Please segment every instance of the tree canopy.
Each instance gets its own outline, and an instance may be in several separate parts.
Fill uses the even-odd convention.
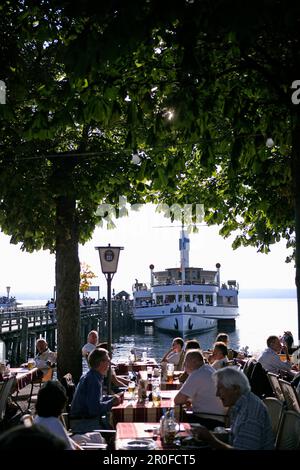
[[[99,2],[43,1],[8,1],[1,5],[1,47],[2,79],[7,86],[7,105],[0,105],[0,170],[1,174],[0,201],[0,226],[14,244],[20,242],[25,250],[46,249],[56,252],[56,268],[59,375],[71,371],[77,379],[80,374],[79,298],[80,268],[77,243],[86,241],[101,220],[96,210],[100,203],[118,204],[120,195],[132,203],[154,201],[173,203],[204,203],[206,222],[222,224],[221,235],[238,232],[234,246],[252,244],[266,253],[270,245],[283,237],[290,244],[294,243],[294,232],[300,231],[300,177],[299,108],[291,102],[291,84],[297,77],[300,51],[298,37],[300,14],[298,3],[266,0],[238,2],[231,0],[123,1]],[[296,248],[296,265],[300,266],[300,250]],[[266,141],[272,137],[275,146],[266,147]],[[71,325],[74,336],[68,337]]]

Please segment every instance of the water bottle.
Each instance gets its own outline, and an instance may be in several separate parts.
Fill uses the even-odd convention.
[[[175,438],[176,434],[176,427],[177,423],[174,417],[173,410],[168,409],[161,421],[161,438],[164,443],[168,445],[172,444]]]
[[[0,363],[5,363],[6,359],[6,347],[4,341],[0,339]]]

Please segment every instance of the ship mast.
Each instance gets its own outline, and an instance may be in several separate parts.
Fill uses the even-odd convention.
[[[189,253],[190,241],[187,233],[184,229],[184,225],[182,222],[181,236],[179,240],[180,262],[181,271],[182,297],[182,301],[184,301],[184,298],[183,287],[185,283],[185,269],[189,267]]]

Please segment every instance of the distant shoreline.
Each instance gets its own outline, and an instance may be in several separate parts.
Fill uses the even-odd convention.
[[[241,289],[239,292],[239,297],[242,298],[295,298],[296,300],[297,296],[296,293],[296,289],[274,289],[270,288],[268,289]]]
[[[254,289],[241,288],[239,291],[239,296],[241,299],[248,298],[297,298],[296,292],[296,288],[291,289],[287,288],[286,289],[266,288],[252,288]],[[42,303],[46,303],[46,299],[51,298],[51,296],[44,293],[36,294],[38,293],[14,293],[15,298],[19,303],[20,299],[24,300],[35,300],[35,304],[39,299]]]

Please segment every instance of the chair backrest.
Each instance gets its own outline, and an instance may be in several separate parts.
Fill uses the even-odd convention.
[[[0,420],[1,422],[4,418],[6,409],[7,402],[9,397],[13,391],[13,388],[15,384],[16,378],[14,375],[7,380],[3,382],[0,391]]]
[[[267,377],[271,386],[275,397],[283,402],[285,401],[285,398],[281,389],[279,381],[279,376],[271,372],[267,372]]]
[[[183,365],[185,357],[185,352],[186,351],[182,350],[180,356],[179,362],[177,366],[176,365],[176,370],[179,371],[183,370]]]
[[[249,380],[250,378],[254,367],[257,362],[258,361],[254,358],[249,358],[251,359],[248,359],[243,368],[243,372],[247,377]]]
[[[267,377],[267,373],[263,367],[262,367],[261,363],[257,362],[254,366],[250,377],[249,380],[251,387],[252,392],[256,394],[258,397],[263,398],[273,396],[273,391],[270,385],[269,381]]]
[[[52,380],[54,371],[53,368],[50,367],[43,375],[41,378],[41,380],[43,383],[48,381],[51,380]]]
[[[268,397],[264,399],[263,400],[263,401],[268,410],[268,413],[270,417],[273,434],[275,439],[277,435],[282,418],[282,417],[284,410],[284,403],[278,399],[273,397]]]
[[[291,383],[281,379],[278,379],[283,394],[285,399],[286,406],[288,410],[292,410],[297,412],[300,413],[300,401],[297,393]]]
[[[65,389],[68,399],[67,407],[70,407],[71,403],[72,402],[76,387],[73,381],[73,377],[72,377],[71,373],[68,373],[64,375],[60,381],[63,386]]]
[[[276,449],[279,450],[289,450],[287,449],[293,450],[300,449],[300,414],[294,411],[289,410],[284,412],[280,425],[276,441]]]

